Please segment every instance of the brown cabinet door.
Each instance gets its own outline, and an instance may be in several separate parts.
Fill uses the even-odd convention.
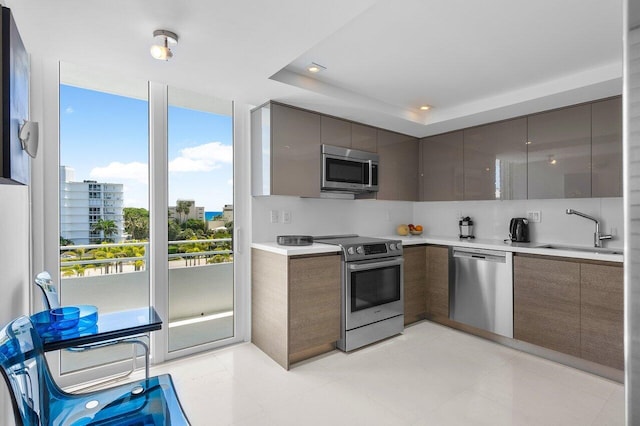
[[[622,197],[622,101],[620,97],[593,103],[592,108],[592,197]]]
[[[320,135],[322,144],[326,144],[334,146],[338,146],[347,148],[351,148],[351,123],[347,121],[327,116],[321,115],[321,131]]]
[[[313,197],[320,197],[321,176],[320,115],[305,111],[276,104],[271,105],[271,139],[272,147],[271,194]]]
[[[528,116],[528,199],[567,198],[582,198],[591,197],[591,105],[586,104]]]
[[[581,353],[580,348],[580,263],[537,257],[529,257],[517,255],[514,259],[514,338],[547,348],[579,357]]]
[[[464,200],[527,199],[527,125],[526,118],[515,119],[472,128],[464,130]]]
[[[293,354],[337,341],[340,337],[340,256],[336,255],[321,256],[289,259],[289,354]]]
[[[364,151],[373,152],[377,152],[377,128],[355,123],[352,123],[351,132],[351,148]]]
[[[427,246],[427,315],[433,319],[443,318],[447,319],[449,316],[449,250],[447,247],[433,246]]]
[[[404,247],[404,317],[405,325],[420,320],[424,318],[426,313],[426,271],[427,257],[425,245],[415,247]]]
[[[382,130],[378,130],[379,177],[379,191],[376,199],[385,200],[418,201],[418,139],[409,136]]]
[[[624,311],[623,267],[592,264],[581,264],[581,354],[582,358],[622,370],[624,369]]]
[[[454,201],[463,199],[463,131],[459,131],[425,138],[420,140],[420,201]]]

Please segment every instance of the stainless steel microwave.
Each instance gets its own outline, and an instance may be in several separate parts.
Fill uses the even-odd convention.
[[[370,192],[378,192],[378,176],[379,156],[375,153],[322,144],[322,176],[321,189],[324,191],[339,191],[355,193]]]

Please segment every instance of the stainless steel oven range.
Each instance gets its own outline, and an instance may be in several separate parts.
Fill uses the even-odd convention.
[[[314,242],[336,245],[342,248],[342,283],[341,338],[337,343],[338,348],[347,352],[400,333],[404,330],[403,260],[402,241],[363,237],[353,235],[333,236],[315,237]]]

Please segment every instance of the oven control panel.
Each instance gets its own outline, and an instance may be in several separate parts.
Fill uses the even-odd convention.
[[[399,241],[392,241],[394,240],[386,242],[352,245],[345,248],[345,253],[347,260],[357,260],[372,259],[384,257],[391,257],[402,256],[402,243]]]

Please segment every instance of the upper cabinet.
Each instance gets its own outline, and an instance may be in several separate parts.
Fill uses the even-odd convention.
[[[510,200],[527,198],[527,118],[519,118],[476,127],[464,130],[464,200],[484,200],[499,199]]]
[[[420,201],[454,201],[463,199],[463,131],[449,133],[430,137],[420,140]]]
[[[379,191],[376,199],[383,200],[418,201],[418,139],[413,137],[383,130],[378,130],[379,178]]]
[[[592,119],[591,123],[592,139],[592,181],[592,197],[622,197],[622,100],[620,96],[612,99],[592,103]]]
[[[533,199],[568,198],[580,198],[591,197],[591,104],[586,104],[528,116],[528,198]]]
[[[351,148],[363,151],[373,152],[377,152],[377,129],[373,127],[356,123],[351,123]]]
[[[382,200],[425,201],[549,199],[558,198],[622,197],[622,97],[616,97],[428,137],[421,139],[277,103],[268,103],[251,112],[252,165],[252,195],[286,195],[306,197],[320,197],[321,161],[321,144],[379,153],[379,192],[360,194],[356,198],[376,198]]]
[[[336,146],[377,153],[377,129],[373,127],[340,119],[333,117],[321,115],[321,128],[320,133],[321,143]]]
[[[583,104],[425,138],[420,140],[420,201],[538,199],[605,197],[622,197],[622,107],[621,96]]]
[[[323,115],[324,116],[320,116],[321,121],[320,136],[321,144],[325,144],[347,148],[351,148],[351,141],[352,137],[351,132],[351,123],[347,121]]]
[[[271,103],[252,111],[252,195],[288,195],[310,197],[320,197],[321,158],[320,143],[321,116],[311,112]]]

